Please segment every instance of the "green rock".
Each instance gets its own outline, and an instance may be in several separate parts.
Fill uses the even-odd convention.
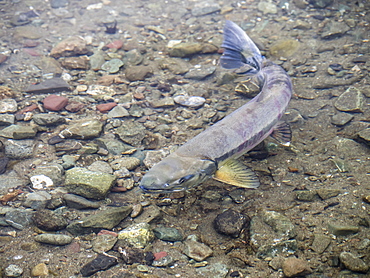
[[[341,190],[335,189],[318,189],[317,192],[321,199],[325,200],[330,198],[335,197],[341,193]]]
[[[118,237],[118,239],[124,240],[127,243],[133,247],[138,248],[145,248],[153,239],[154,241],[154,234],[149,224],[145,223],[139,223],[137,224],[133,224],[119,232]]]
[[[341,225],[333,223],[329,223],[328,226],[329,232],[337,236],[342,236],[354,234],[358,232],[359,232],[359,227],[350,225]]]
[[[294,224],[285,216],[284,215],[274,211],[263,211],[261,215],[262,218],[265,223],[272,227],[272,228],[275,232],[281,236],[286,237],[288,238],[286,239],[294,238],[297,234],[296,228]]]
[[[92,247],[93,251],[97,253],[101,253],[106,252],[112,249],[114,245],[117,241],[117,237],[113,235],[109,234],[102,234],[100,235],[99,235],[94,239],[92,243]]]
[[[132,146],[128,145],[117,139],[113,138],[106,137],[97,138],[95,142],[101,147],[109,151],[110,154],[115,155],[120,155],[124,152],[128,151],[128,150],[132,149]]]
[[[269,51],[271,55],[278,58],[283,57],[287,57],[291,56],[299,49],[300,45],[300,43],[296,40],[291,39],[287,39],[276,43],[271,46]]]
[[[116,176],[109,174],[100,172],[96,172],[90,171],[84,168],[79,167],[75,167],[66,171],[65,178],[65,184],[68,188],[70,193],[74,193],[85,197],[99,200],[104,199],[110,189],[113,185],[116,179]]]
[[[84,139],[92,139],[98,137],[102,131],[103,123],[98,120],[94,119],[82,119],[84,120],[80,120],[73,123],[64,130],[62,131],[62,135],[67,138]]]
[[[324,252],[331,242],[331,238],[328,236],[320,234],[315,234],[314,240],[311,246],[311,249],[317,253],[321,254],[322,253]]]
[[[86,234],[94,232],[98,232],[103,229],[111,230],[130,214],[132,210],[132,206],[125,206],[121,207],[110,207],[105,210],[102,210],[93,215],[77,220],[68,225],[67,229],[71,234],[76,235]]]
[[[185,57],[193,55],[202,51],[202,45],[201,43],[193,42],[184,42],[186,43],[181,43],[174,46],[169,50],[169,55],[173,57]]]
[[[7,127],[6,127],[0,131],[0,136],[13,139],[23,139],[34,138],[37,132],[31,126],[11,125]]]
[[[155,236],[160,239],[162,240],[174,242],[177,241],[181,241],[183,238],[183,236],[178,229],[174,228],[166,227],[158,227],[153,230]]]
[[[365,103],[365,98],[363,94],[356,88],[354,87],[350,87],[342,94],[341,94],[338,98],[334,103],[334,107],[340,111],[347,112],[363,112],[363,107]]]
[[[36,236],[35,235],[34,240],[38,242],[43,243],[54,245],[66,245],[72,242],[73,238],[67,235],[59,234],[40,234]]]
[[[41,113],[43,114],[38,114],[34,115],[32,119],[36,124],[44,126],[53,126],[62,124],[66,123],[66,121],[65,117],[55,114]]]
[[[120,59],[114,58],[116,59],[112,59],[104,63],[101,67],[101,69],[108,72],[112,74],[117,73],[124,64],[122,60]]]
[[[146,130],[144,126],[136,121],[130,120],[132,121],[124,121],[122,125],[122,126],[119,127],[115,129],[116,134],[118,135],[121,140],[133,146],[140,146],[143,139],[146,133]]]
[[[294,254],[298,249],[297,241],[294,239],[290,240],[287,240],[275,243],[276,244],[269,244],[263,245],[259,247],[256,254],[258,258],[264,259],[268,257],[274,257],[278,255],[282,255],[286,256]]]
[[[296,194],[296,199],[301,201],[305,201],[309,202],[310,201],[315,201],[313,200],[317,199],[317,195],[316,191],[312,190],[300,190],[295,192]]]

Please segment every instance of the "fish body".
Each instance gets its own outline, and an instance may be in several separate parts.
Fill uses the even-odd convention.
[[[228,183],[245,187],[254,188],[259,186],[259,182],[254,173],[247,168],[236,164],[233,161],[256,146],[272,133],[279,126],[279,122],[292,96],[292,85],[289,77],[284,69],[262,57],[258,49],[253,42],[244,32],[241,28],[231,21],[227,21],[224,30],[224,41],[222,45],[225,50],[221,59],[221,66],[228,69],[232,69],[237,73],[243,75],[255,75],[262,85],[260,93],[250,101],[199,134],[180,147],[174,152],[152,167],[144,176],[139,187],[147,192],[162,193],[180,191],[199,184],[211,177]],[[227,173],[232,167],[237,173]]]

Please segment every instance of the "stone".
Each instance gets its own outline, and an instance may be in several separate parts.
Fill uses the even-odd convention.
[[[117,73],[124,64],[124,62],[120,59],[115,58],[105,62],[101,67],[102,70],[106,71],[111,74]]]
[[[181,43],[177,44],[171,48],[170,47],[169,54],[170,56],[175,57],[182,57],[180,58],[187,57],[193,55],[202,51],[202,44],[197,42],[184,42],[186,43]],[[174,61],[176,60],[172,60],[172,62]]]
[[[99,253],[103,253],[108,251],[111,250],[117,241],[117,236],[116,236],[109,234],[100,234],[102,235],[97,235],[97,237],[93,240],[92,244],[92,248],[94,252]]]
[[[304,276],[312,273],[312,271],[306,261],[293,257],[289,257],[284,261],[282,266],[283,272],[286,277]]]
[[[80,195],[84,197],[89,198],[100,200],[105,198],[110,189],[116,181],[116,177],[113,175],[100,172],[96,172],[90,171],[84,168],[79,167],[75,167],[66,171],[65,178],[65,184],[68,189],[70,193],[74,193]]]
[[[360,133],[359,131],[357,135],[359,139],[359,140],[364,142],[368,145],[370,145],[370,128],[365,128],[367,129],[361,130]]]
[[[105,210],[98,211],[96,214],[88,216],[72,222],[72,223],[67,226],[67,229],[71,234],[76,235],[88,234],[89,233],[96,232],[96,233],[103,229],[111,230],[130,214],[132,210],[132,206],[123,206],[121,207],[109,207]]]
[[[186,78],[196,80],[201,80],[211,75],[215,72],[216,68],[216,66],[204,65],[198,65],[190,69],[189,70],[184,76]]]
[[[4,273],[5,277],[20,277],[23,273],[23,269],[19,266],[14,264],[10,264],[4,269]]]
[[[110,102],[106,103],[100,104],[96,106],[97,110],[102,113],[105,113],[109,111],[118,105],[116,104],[118,103],[113,102]]]
[[[352,271],[358,272],[365,273],[369,270],[369,266],[360,258],[356,256],[350,252],[341,252],[339,256],[339,258],[341,262],[346,268]]]
[[[169,152],[164,150],[154,150],[152,151],[147,151],[144,158],[143,163],[147,169],[148,169],[152,168],[155,164],[159,162],[165,157],[169,154]]]
[[[119,137],[122,141],[132,146],[137,147],[141,146],[141,143],[146,133],[146,130],[144,126],[136,121],[132,120],[128,120],[130,121],[124,121],[121,126],[115,129],[115,132]]]
[[[124,64],[134,65],[138,65],[143,61],[143,57],[139,50],[137,49],[132,49],[132,50],[127,51],[123,59]]]
[[[321,35],[321,39],[327,39],[325,40],[333,39],[341,37],[347,33],[350,29],[348,25],[347,24],[343,22],[333,21],[329,21],[325,26]]]
[[[17,111],[17,104],[16,100],[11,98],[7,98],[7,99],[0,100],[0,113],[13,113]]]
[[[206,101],[205,98],[198,96],[191,96],[179,95],[174,97],[174,102],[178,104],[183,106],[192,108],[196,109],[202,107]]]
[[[201,16],[217,12],[221,10],[221,9],[220,5],[216,2],[208,0],[206,0],[204,1],[196,2],[194,6],[191,11],[192,15],[195,16]]]
[[[34,237],[34,240],[38,242],[48,244],[60,246],[66,245],[72,242],[73,238],[70,236],[62,234],[50,234],[46,233],[44,234],[40,234]]]
[[[203,267],[196,268],[196,272],[199,274],[199,277],[206,277],[219,278],[223,278],[227,277],[228,271],[229,273],[229,268],[225,264],[217,262]],[[234,276],[229,276],[232,277]]]
[[[185,74],[189,70],[191,66],[188,62],[183,60],[184,59],[176,58],[164,58],[158,61],[159,65],[162,69],[167,69],[174,74],[176,74],[180,75]],[[184,54],[179,54],[182,55]]]
[[[338,113],[334,115],[333,115],[331,119],[331,123],[338,126],[343,126],[350,122],[354,117],[355,116],[347,113]]]
[[[277,7],[274,3],[262,1],[258,3],[258,10],[264,13],[265,14],[276,14],[277,12]]]
[[[331,189],[321,188],[316,191],[319,196],[322,200],[325,200],[334,197],[338,196],[341,192],[341,190],[337,189]]]
[[[7,140],[4,142],[5,150],[5,155],[10,159],[25,159],[31,157],[33,153],[34,144],[34,140]]]
[[[28,210],[20,209],[17,209],[6,212],[5,217],[5,221],[10,225],[15,228],[19,230],[23,230],[24,228],[28,227],[32,224],[32,220],[33,212],[32,212]]]
[[[117,49],[117,50],[122,48],[123,44],[123,41],[121,40],[116,40],[110,43],[105,46],[106,47],[110,49]]]
[[[354,234],[359,232],[359,228],[358,226],[348,225],[343,225],[330,222],[332,223],[328,223],[328,228],[329,232],[337,236],[344,236]]]
[[[0,126],[6,126],[13,125],[15,122],[15,116],[12,114],[0,114]]]
[[[47,265],[45,263],[41,263],[39,264],[38,264],[31,269],[31,276],[34,277],[43,277],[48,275],[49,273],[49,271]]]
[[[47,164],[43,164],[39,165],[28,175],[32,177],[37,176],[41,176],[39,175],[45,176],[52,180],[53,184],[56,185],[61,185],[64,179],[64,171],[63,167],[59,164],[55,163],[51,163]],[[40,189],[51,185],[45,184],[44,185],[44,186],[37,188]]]
[[[122,153],[124,153],[132,149],[133,149],[133,147],[129,145],[124,143],[120,140],[114,138],[106,137],[100,137],[95,140],[95,141],[98,145],[98,146],[107,150],[108,150],[109,153],[113,155],[122,155]]]
[[[267,258],[268,257],[274,257],[278,255],[286,256],[289,255],[296,254],[294,253],[298,251],[297,241],[294,239],[290,240],[286,240],[282,241],[272,244],[268,244],[260,246],[259,247],[256,254],[258,258],[263,259]]]
[[[38,94],[55,93],[65,91],[69,91],[70,87],[68,83],[61,78],[53,78],[49,79],[46,79],[45,81],[35,84],[31,84],[27,87],[25,91],[28,93],[40,93]]]
[[[16,125],[11,125],[4,128],[0,131],[0,136],[7,138],[9,138],[19,140],[33,138],[36,136],[37,131],[31,126],[26,125],[28,126],[19,125],[15,124]]]
[[[125,108],[121,105],[118,105],[116,106],[108,112],[108,118],[119,118],[126,117],[130,115],[127,109]]]
[[[23,204],[25,207],[29,207],[36,210],[45,208],[47,204],[51,199],[52,198],[50,194],[48,192],[44,191],[37,191],[28,194]]]
[[[211,248],[204,244],[196,241],[194,240],[189,239],[184,242],[184,248],[183,253],[188,256],[188,257],[197,261],[202,261],[204,260],[213,254],[213,252]]]
[[[334,103],[334,107],[339,110],[345,112],[363,112],[363,107],[365,103],[365,98],[363,94],[356,88],[354,87],[349,87],[344,93],[340,95]]]
[[[63,59],[61,63],[62,66],[67,69],[72,70],[88,70],[90,66],[89,59],[87,56],[80,56],[78,57],[68,57]]]
[[[82,102],[73,101],[69,101],[69,102],[65,108],[68,112],[75,113],[79,111],[86,106],[84,105],[86,104],[80,103]]]
[[[133,247],[136,248],[145,248],[150,242],[154,240],[154,234],[149,224],[145,223],[139,223],[137,224],[133,224],[122,230],[118,233],[118,239],[123,240],[128,244]]]
[[[312,5],[316,8],[325,8],[332,4],[333,2],[333,0],[313,0],[309,1],[311,5]]]
[[[295,191],[296,197],[297,200],[310,202],[315,200],[318,199],[317,192],[314,190],[297,190],[299,191]]]
[[[41,113],[43,114],[37,114],[32,117],[33,120],[36,124],[44,126],[54,126],[67,123],[66,122],[66,118],[62,116],[55,114]]]
[[[67,0],[51,0],[50,2],[51,8],[55,9],[62,8],[68,6],[69,1]]]
[[[271,55],[277,58],[284,57],[289,57],[293,55],[299,49],[300,45],[300,44],[297,40],[291,39],[287,39],[275,43],[270,47],[269,51]]]
[[[151,67],[149,66],[137,65],[139,66],[132,66],[128,67],[125,71],[125,75],[127,79],[131,82],[142,80],[144,80],[148,77],[150,77],[153,73],[153,71]]]
[[[88,95],[89,95],[98,101],[104,101],[111,100],[113,96],[117,94],[117,93],[112,87],[100,85],[91,85],[85,93]]]
[[[83,266],[80,271],[83,277],[88,277],[94,274],[99,271],[108,269],[109,268],[119,263],[116,257],[106,254],[98,254],[98,256],[94,259],[88,263]]]
[[[264,222],[270,226],[271,226],[274,231],[282,237],[288,239],[293,238],[297,235],[297,231],[295,225],[285,216],[277,212],[273,211],[263,211],[261,214],[262,217]]]
[[[124,262],[125,263],[130,265],[136,263],[147,264],[151,265],[148,263],[146,258],[147,258],[150,253],[146,253],[143,249],[139,248],[134,248],[126,246],[122,246],[124,247],[119,247],[118,251],[119,251]],[[120,245],[120,241],[119,241],[117,245]],[[153,261],[154,258],[150,260]]]
[[[61,135],[66,138],[83,139],[92,139],[98,137],[99,137],[103,127],[103,123],[98,120],[94,119],[86,118],[79,120],[75,121],[69,125],[66,129],[61,132]]]
[[[100,70],[102,65],[105,63],[104,52],[100,50],[97,50],[94,54],[89,57],[90,69],[96,71]]]
[[[315,234],[313,244],[312,242],[311,249],[316,252],[320,254],[323,253],[330,244],[331,242],[331,238],[328,236],[319,234]]]
[[[68,224],[67,220],[66,220],[62,214],[58,214],[50,210],[46,209],[41,209],[37,211],[36,211],[34,215],[33,216],[33,221],[37,227],[41,229],[41,230],[50,231],[58,231],[64,229]]]
[[[140,166],[141,162],[138,158],[130,156],[131,157],[124,157],[113,160],[110,164],[113,169],[114,170],[118,170],[124,168],[128,169],[129,170],[133,170]]]
[[[59,111],[63,109],[68,103],[68,98],[62,96],[54,95],[50,95],[44,99],[43,102],[44,108],[48,110],[55,111]]]
[[[55,58],[66,57],[82,55],[87,54],[88,50],[86,46],[86,42],[85,41],[82,37],[78,36],[75,36],[67,38],[60,42],[51,50],[50,55],[51,56]]]
[[[219,233],[231,236],[232,237],[239,237],[240,234],[243,229],[249,226],[250,218],[246,215],[237,211],[229,209],[217,215],[213,223],[215,230]]]
[[[101,172],[111,174],[113,173],[113,170],[108,162],[102,161],[94,161],[89,167],[88,165],[88,170],[96,172]]]
[[[174,101],[175,100],[169,97],[165,97],[167,98],[163,98],[151,101],[150,103],[153,108],[166,108],[171,107],[175,105]]]
[[[181,241],[183,238],[183,236],[178,229],[174,228],[166,227],[158,227],[154,229],[153,228],[154,235],[159,239],[166,241],[172,241],[170,242]]]
[[[66,194],[62,196],[64,197],[63,198],[66,203],[67,206],[71,208],[80,209],[86,209],[91,208],[96,209],[100,207],[100,202],[94,202],[80,196],[72,194]]]
[[[162,218],[162,212],[158,206],[154,205],[149,205],[151,206],[145,207],[145,208],[141,214],[137,217],[134,220],[135,223],[151,223],[156,221]]]

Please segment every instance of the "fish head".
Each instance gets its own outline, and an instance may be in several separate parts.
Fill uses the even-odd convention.
[[[145,174],[140,183],[140,187],[143,191],[151,193],[169,193],[181,191],[188,189],[201,183],[213,175],[217,171],[217,166],[214,161],[197,157],[184,157],[178,156],[175,152],[154,166]]]

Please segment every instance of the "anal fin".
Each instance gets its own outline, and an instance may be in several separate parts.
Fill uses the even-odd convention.
[[[230,159],[219,168],[216,172],[213,178],[219,181],[236,186],[246,188],[255,188],[259,187],[260,183],[258,178],[254,172],[249,168],[238,160]]]
[[[273,131],[270,135],[273,138],[280,144],[287,147],[290,146],[292,136],[291,129],[288,123],[281,121],[282,122],[278,122]]]

